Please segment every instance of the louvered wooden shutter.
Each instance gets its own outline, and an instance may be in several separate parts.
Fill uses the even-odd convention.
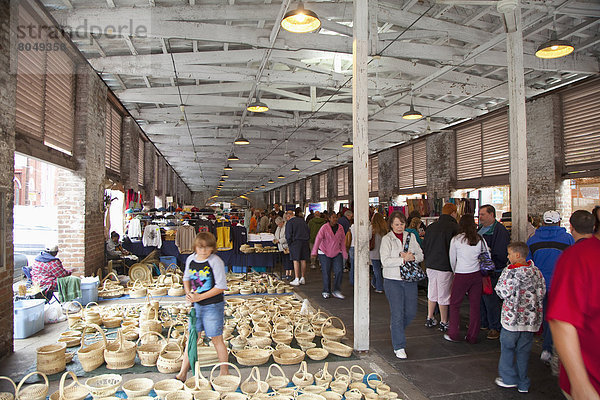
[[[508,120],[508,113],[503,113],[494,117],[482,121],[483,143],[483,177],[509,174],[509,167]]]
[[[158,161],[159,157],[158,153],[155,153],[154,162],[154,169],[153,173],[154,179],[154,188],[155,192],[158,192]]]
[[[348,196],[349,192],[349,166],[345,166],[337,169],[337,193],[338,197]]]
[[[379,188],[378,175],[378,156],[374,156],[369,159],[369,192],[378,192]]]
[[[564,162],[566,172],[573,172],[593,168],[600,168],[600,89],[599,80],[594,80],[593,82],[573,88],[562,93]]]
[[[412,145],[407,145],[402,147],[398,148],[398,177],[399,189],[411,189],[414,187],[413,180],[413,156]]]
[[[295,186],[295,201],[299,203],[301,199],[300,196],[300,182],[298,181],[294,184]]]
[[[111,116],[111,129],[110,136],[111,146],[110,165],[110,169],[118,173],[120,172],[121,154],[121,143],[122,121],[122,116],[111,104],[110,108]]]
[[[323,173],[319,175],[319,199],[323,199],[327,198],[327,173]]]
[[[413,167],[414,187],[427,187],[427,151],[426,140],[421,140],[412,144],[413,152]]]
[[[482,154],[481,123],[474,124],[456,130],[456,153],[457,175],[457,180],[464,180],[478,178],[482,176]]]
[[[24,35],[25,37],[18,39],[18,46],[22,46],[23,51],[17,51],[17,79],[16,102],[16,129],[19,133],[33,137],[37,139],[41,142],[43,138],[44,110],[44,100],[46,60],[45,52],[32,50],[38,40],[28,35]],[[19,7],[19,26],[39,26],[40,24],[23,7]]]
[[[305,179],[305,195],[306,199],[310,200],[312,197],[312,178],[310,177]]]
[[[138,184],[142,186],[144,186],[144,170],[145,162],[144,158],[145,154],[144,152],[145,142],[140,136],[139,140],[138,155]]]
[[[49,146],[55,148],[72,155],[74,132],[74,116],[75,112],[74,101],[74,63],[65,52],[49,51],[47,55],[46,86],[44,132],[44,143]]]

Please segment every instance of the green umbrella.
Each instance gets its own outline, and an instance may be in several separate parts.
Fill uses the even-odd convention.
[[[194,308],[192,308],[189,314],[189,334],[187,350],[189,360],[191,369],[193,376],[195,373],[195,364],[198,360],[197,353],[197,347],[198,333],[196,329],[196,313]]]

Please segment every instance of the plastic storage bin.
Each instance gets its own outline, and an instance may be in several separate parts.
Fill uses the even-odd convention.
[[[159,258],[160,262],[162,263],[167,267],[171,265],[172,264],[178,265],[177,262],[177,258],[174,256],[162,256],[160,257]]]
[[[89,303],[98,301],[98,287],[99,283],[97,280],[96,282],[84,283],[82,282],[80,286],[82,294],[80,299],[78,300],[81,304],[85,306]]]
[[[266,272],[267,268],[268,267],[252,267],[252,271],[259,273],[263,273]]]
[[[44,309],[45,299],[33,299],[29,300],[19,300],[14,302],[14,339],[24,339],[34,334],[43,329],[44,325]]]
[[[249,267],[241,266],[232,266],[232,272],[235,273],[243,273],[247,272],[247,268]]]

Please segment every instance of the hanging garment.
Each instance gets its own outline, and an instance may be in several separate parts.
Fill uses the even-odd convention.
[[[142,241],[144,246],[149,246],[162,247],[162,242],[161,235],[159,226],[150,224],[145,227]]]
[[[165,241],[175,241],[177,232],[176,230],[166,230],[165,233]]]
[[[180,254],[189,254],[194,252],[194,248],[195,230],[193,226],[183,225],[178,227],[176,234],[175,243],[179,250]]]
[[[225,221],[216,221],[216,227],[217,251],[228,251],[233,249],[233,244],[231,232],[231,225],[229,221],[223,220]]]
[[[133,218],[129,223],[128,231],[128,236],[131,238],[138,238],[138,239],[142,237],[141,221],[137,218]]]
[[[238,224],[237,226],[232,227],[233,243],[233,247],[235,251],[236,254],[241,254],[241,251],[239,249],[242,244],[246,244],[248,241],[246,228],[242,225]]]

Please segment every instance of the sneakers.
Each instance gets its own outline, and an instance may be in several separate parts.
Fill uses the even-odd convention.
[[[316,265],[314,264],[310,264],[310,269],[316,269]]]
[[[322,292],[322,296],[324,299],[328,299],[330,297],[330,293],[326,292]]]
[[[550,364],[552,358],[552,354],[551,352],[547,350],[543,350],[540,357],[540,360],[546,364]]]
[[[495,380],[495,384],[498,386],[505,388],[515,388],[519,385],[515,384],[508,384],[503,381],[501,377],[497,377]]]
[[[340,299],[345,299],[345,297],[342,293],[338,291],[335,291],[332,293],[333,297]]]
[[[381,290],[375,290],[375,293],[379,294],[383,294],[384,292]]]
[[[518,391],[520,393],[528,393],[528,389],[523,389],[519,388]]]
[[[434,318],[427,318],[426,320],[425,327],[430,328],[432,328],[438,324],[437,320]]]
[[[405,349],[396,349],[398,350],[394,350],[394,352],[397,358],[402,359],[407,359],[407,355],[405,351]]]
[[[299,286],[300,284],[300,279],[296,278],[290,282],[290,285],[295,286]]]
[[[440,322],[439,325],[439,331],[443,332],[447,332],[449,325],[449,323]]]
[[[306,282],[304,277],[301,277],[299,281],[300,284],[304,285]]]
[[[500,335],[500,332],[494,329],[490,329],[487,336],[487,339],[494,340],[499,339]]]
[[[455,340],[451,338],[448,334],[444,334],[444,336],[443,336],[445,340],[452,342],[460,342],[457,340]]]

